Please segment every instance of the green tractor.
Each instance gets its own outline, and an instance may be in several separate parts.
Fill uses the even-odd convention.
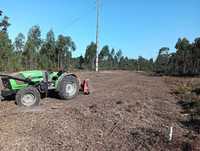
[[[65,100],[72,99],[78,95],[80,88],[80,83],[78,78],[75,74],[71,74],[61,71],[57,72],[53,72],[37,70],[32,70],[34,71],[26,71],[15,73],[10,75],[2,74],[0,76],[0,100],[10,96],[15,96],[15,100],[17,105],[27,107],[38,106],[41,99],[41,96],[47,96],[48,92],[52,90],[53,91],[57,93],[60,98]]]

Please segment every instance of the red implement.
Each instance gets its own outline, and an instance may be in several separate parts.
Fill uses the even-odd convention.
[[[85,79],[81,85],[82,90],[85,95],[89,95],[90,91],[89,93],[89,80],[87,78],[86,81]]]

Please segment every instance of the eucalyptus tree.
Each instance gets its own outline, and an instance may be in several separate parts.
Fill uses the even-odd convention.
[[[57,40],[56,43],[56,50],[57,62],[58,68],[64,69],[62,68],[68,68],[70,65],[70,61],[72,57],[72,52],[76,50],[76,46],[75,43],[70,36],[59,35]]]
[[[56,45],[55,36],[53,30],[51,30],[46,34],[46,38],[43,42],[42,47],[41,45],[40,56],[41,56],[40,60],[40,64],[41,68],[50,69],[55,68],[56,66],[56,56],[55,58],[56,50]]]
[[[91,42],[90,45],[87,46],[85,54],[85,60],[86,66],[90,69],[94,69],[95,65],[96,55],[96,44],[93,42]]]
[[[15,39],[14,43],[15,51],[19,52],[23,52],[25,44],[25,36],[21,33],[19,33]]]
[[[169,55],[169,48],[166,47],[162,47],[159,51],[158,57],[157,58],[155,62],[155,71],[159,73],[166,73],[168,69]]]
[[[39,57],[38,53],[40,50],[42,42],[41,36],[41,32],[40,27],[36,25],[31,28],[30,29],[28,33],[27,40],[25,44],[23,55],[23,61],[25,65],[25,68],[28,69],[34,69],[38,67],[38,62],[40,55]]]
[[[8,27],[12,24],[9,23],[9,17],[7,16],[3,16],[3,11],[0,10],[0,18],[1,16],[0,21],[0,32],[7,32]]]

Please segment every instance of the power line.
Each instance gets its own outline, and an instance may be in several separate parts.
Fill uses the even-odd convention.
[[[80,21],[80,20],[85,19],[85,17],[90,15],[93,13],[90,13],[96,10],[96,7],[95,6],[89,9],[88,10],[87,12],[86,10],[84,14],[83,12],[81,16],[74,17],[74,19],[70,22],[67,24],[65,29],[68,28],[69,28],[73,25]]]

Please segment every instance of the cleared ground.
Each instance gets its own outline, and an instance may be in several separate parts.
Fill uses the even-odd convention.
[[[26,150],[68,150],[81,151],[85,150],[92,151],[104,151],[110,150],[117,151],[136,150],[140,151],[145,150],[182,150],[187,149],[187,138],[183,135],[188,135],[188,131],[181,124],[179,120],[182,118],[181,111],[181,107],[177,105],[177,101],[171,93],[171,90],[164,78],[149,76],[142,73],[119,71],[106,71],[98,73],[88,72],[79,73],[82,79],[89,78],[92,92],[89,96],[79,95],[76,99],[68,101],[63,101],[56,99],[49,98],[42,100],[40,106],[32,109],[26,109],[17,107],[13,101],[0,102],[0,150],[4,150],[8,151],[17,150],[21,151]],[[171,142],[168,142],[169,130],[169,126],[173,126],[173,138]],[[193,146],[193,150],[198,150],[199,139],[195,139],[197,146]]]

